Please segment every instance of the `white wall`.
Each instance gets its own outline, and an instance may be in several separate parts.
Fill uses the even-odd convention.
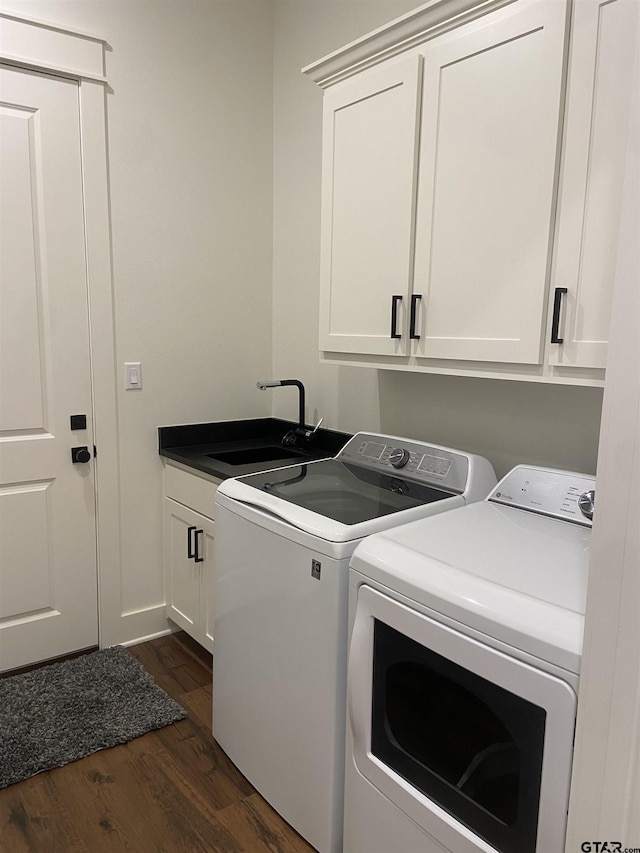
[[[601,389],[415,374],[320,364],[318,352],[318,309],[322,91],[300,73],[300,68],[420,4],[403,0],[388,2],[372,0],[275,0],[274,107],[274,296],[273,309],[274,375],[300,377],[307,386],[308,420],[324,416],[326,425],[347,431],[371,429],[458,446],[487,455],[500,475],[519,462],[554,466],[591,473],[595,471],[602,395]],[[273,398],[276,414],[291,414],[290,402],[277,393]]]
[[[110,87],[107,100],[117,363],[122,548],[121,611],[140,615],[115,623],[120,633],[104,637],[106,643],[131,640],[153,627],[165,628],[161,543],[161,465],[157,452],[157,426],[164,424],[217,420],[269,414],[271,399],[255,390],[255,381],[271,361],[272,172],[272,68],[273,34],[272,5],[264,0],[161,0],[3,0],[2,9],[93,34],[109,41],[106,72]],[[143,390],[124,392],[122,362],[140,360],[143,366]]]

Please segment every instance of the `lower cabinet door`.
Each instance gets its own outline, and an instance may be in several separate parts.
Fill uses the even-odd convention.
[[[199,537],[198,548],[203,560],[201,564],[200,609],[200,627],[199,636],[195,638],[209,651],[213,652],[213,637],[214,615],[213,608],[214,600],[213,577],[213,565],[214,535],[215,523],[211,520],[201,517],[202,521],[201,525],[202,533]]]
[[[167,616],[211,652],[213,643],[212,628],[213,624],[212,611],[213,602],[212,571],[214,521],[169,498],[165,498],[165,570],[166,578]]]

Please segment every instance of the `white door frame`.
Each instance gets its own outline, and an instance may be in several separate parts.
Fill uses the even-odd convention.
[[[0,16],[0,62],[11,66],[45,72],[77,81],[79,88],[80,121],[89,315],[94,434],[98,455],[95,469],[98,587],[99,641],[101,648],[117,643],[120,617],[120,527],[115,358],[107,156],[105,50],[107,46],[104,39],[3,12]]]

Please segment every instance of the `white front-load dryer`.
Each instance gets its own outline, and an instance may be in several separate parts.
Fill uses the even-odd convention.
[[[519,465],[497,485],[487,500],[371,536],[357,546],[350,562],[348,700],[346,755],[344,852],[349,853],[545,853],[564,850],[581,653],[591,524],[595,482],[589,476]]]

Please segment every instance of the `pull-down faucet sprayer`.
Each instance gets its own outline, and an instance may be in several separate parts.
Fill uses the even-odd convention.
[[[304,441],[308,441],[316,430],[307,430],[305,424],[305,389],[303,383],[296,379],[284,379],[282,380],[262,380],[257,382],[257,388],[260,390],[282,386],[296,386],[299,391],[299,410],[298,425],[295,431],[288,432],[283,439],[283,444],[294,444],[297,440]]]

